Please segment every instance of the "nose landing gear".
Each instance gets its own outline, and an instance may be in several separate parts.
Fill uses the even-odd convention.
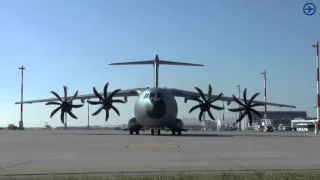
[[[157,135],[161,135],[161,129],[157,129]],[[155,129],[151,129],[151,135],[154,135],[155,131]]]

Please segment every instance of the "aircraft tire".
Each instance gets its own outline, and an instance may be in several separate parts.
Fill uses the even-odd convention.
[[[178,136],[181,136],[181,130],[178,131]]]

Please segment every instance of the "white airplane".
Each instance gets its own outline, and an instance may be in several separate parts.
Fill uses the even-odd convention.
[[[243,93],[244,99],[237,99],[234,95],[231,97],[222,96],[222,92],[218,95],[212,95],[212,89],[210,84],[208,94],[204,94],[199,88],[195,87],[197,92],[188,91],[174,88],[162,88],[158,86],[159,69],[159,65],[204,66],[200,64],[196,64],[159,60],[159,55],[156,55],[154,60],[127,62],[113,63],[108,65],[153,65],[154,69],[154,87],[137,88],[124,90],[118,89],[112,92],[107,92],[108,83],[105,85],[103,93],[98,93],[94,86],[93,89],[93,94],[78,95],[78,91],[72,96],[67,96],[67,88],[64,86],[64,96],[62,99],[55,91],[50,91],[56,98],[23,101],[22,104],[28,104],[46,102],[46,105],[60,105],[51,113],[50,118],[61,109],[61,120],[64,124],[64,114],[67,113],[72,117],[76,119],[78,118],[72,113],[72,108],[80,108],[84,104],[74,105],[72,101],[80,99],[83,104],[86,99],[88,103],[94,105],[100,105],[100,108],[91,115],[95,116],[105,109],[106,113],[105,121],[107,121],[109,117],[109,110],[112,109],[120,116],[119,111],[114,107],[114,103],[123,103],[127,102],[127,97],[133,96],[137,96],[137,97],[134,107],[134,117],[129,120],[127,129],[132,135],[134,132],[138,135],[140,130],[144,131],[144,128],[151,130],[151,135],[154,135],[155,131],[160,135],[160,131],[166,129],[172,132],[172,136],[176,134],[181,135],[181,131],[186,131],[183,127],[183,121],[177,118],[178,110],[178,106],[175,97],[181,97],[185,99],[185,103],[188,100],[193,100],[199,102],[199,104],[191,108],[189,113],[200,107],[199,119],[201,122],[201,118],[204,112],[207,112],[209,116],[212,120],[215,120],[209,108],[220,110],[224,108],[211,104],[214,102],[219,100],[228,102],[228,106],[233,100],[241,106],[240,108],[228,109],[233,112],[241,112],[238,122],[248,115],[250,123],[252,122],[252,117],[251,113],[254,113],[261,117],[261,114],[251,107],[264,106],[265,103],[261,101],[254,101],[254,97],[258,97],[259,93],[254,94],[250,100],[247,100],[246,95],[246,88]],[[295,108],[295,106],[275,103],[266,103],[266,105],[273,106]],[[118,99],[114,99],[114,97],[124,97],[125,101]],[[92,101],[88,99],[96,99],[96,98],[100,99],[97,101]],[[21,102],[17,102],[14,104],[21,104]]]

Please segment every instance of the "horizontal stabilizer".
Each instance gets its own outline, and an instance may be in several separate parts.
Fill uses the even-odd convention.
[[[154,60],[148,60],[146,61],[140,61],[126,62],[112,63],[108,65],[141,65],[152,64],[150,65],[154,64]]]
[[[112,63],[108,65],[148,65],[152,64],[151,65],[155,64],[155,61],[153,60],[148,60],[144,61],[138,61],[126,62]],[[162,65],[173,65],[190,66],[204,66],[201,64],[197,64],[181,62],[169,61],[159,60],[158,59],[157,64]]]
[[[179,62],[169,61],[159,60],[159,64],[168,65],[175,65],[190,66],[204,66],[201,64],[197,64],[189,63]]]
[[[201,64],[197,64],[181,62],[168,61],[160,60],[158,55],[156,55],[154,59],[154,60],[136,61],[128,62],[124,62],[112,63],[108,65],[153,65],[154,71],[154,87],[158,87],[159,76],[158,78],[159,69],[158,71],[160,65],[172,65],[189,66],[204,66]]]

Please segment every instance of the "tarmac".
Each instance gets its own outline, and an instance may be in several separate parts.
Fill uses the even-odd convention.
[[[316,135],[312,132],[271,132],[267,133],[250,131],[234,132],[188,131],[179,136],[171,136],[171,132],[163,132],[161,136],[151,136],[150,131],[140,132],[140,135],[130,135],[125,131],[97,130],[36,130],[16,131],[0,130],[0,176],[50,175],[64,175],[82,173],[82,174],[131,173],[166,172],[217,171],[247,171],[258,170],[273,171],[291,169],[320,169],[320,134]]]

